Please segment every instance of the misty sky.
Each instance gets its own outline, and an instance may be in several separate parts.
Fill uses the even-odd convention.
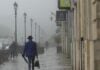
[[[24,20],[23,13],[26,12],[27,14],[27,36],[30,35],[30,18],[33,18],[34,22],[35,22],[39,25],[40,25],[43,30],[45,30],[46,34],[47,34],[46,36],[50,37],[51,35],[55,33],[56,27],[56,25],[53,19],[53,22],[50,21],[51,13],[52,12],[54,12],[54,14],[57,9],[57,0],[0,0],[0,26],[1,26],[0,28],[3,26],[3,27],[7,27],[7,31],[9,28],[11,33],[10,33],[13,37],[14,31],[14,10],[13,3],[16,1],[18,4],[18,38],[19,40],[24,39],[21,37],[24,37]],[[0,29],[1,33],[2,32],[1,34],[5,34],[5,32],[4,32]],[[33,26],[34,27],[34,23]],[[33,29],[34,32],[34,28]]]

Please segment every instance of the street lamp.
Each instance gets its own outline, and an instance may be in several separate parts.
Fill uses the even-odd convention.
[[[17,11],[18,5],[15,1],[14,5],[15,15],[15,41],[17,44]]]
[[[37,23],[35,21],[35,42],[36,40],[37,35],[36,37],[37,33],[36,35],[37,31],[36,33],[37,27]]]
[[[31,23],[31,37],[32,35],[32,27],[33,19],[32,18],[30,19]]]
[[[40,35],[41,37],[40,32],[41,34],[40,28],[40,24],[39,27],[39,46],[40,44]]]
[[[52,22],[54,16],[55,18],[56,16],[57,15],[53,12],[51,12],[51,16],[50,19]]]
[[[53,12],[51,12],[51,16],[52,14],[55,18],[56,16],[57,15]]]
[[[51,15],[50,19],[52,23],[53,20],[53,17]]]
[[[25,35],[25,44],[26,42],[26,19],[27,15],[28,14],[24,13],[24,25],[25,33],[24,31]]]

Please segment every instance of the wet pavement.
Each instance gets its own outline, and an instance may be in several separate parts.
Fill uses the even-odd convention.
[[[70,63],[70,60],[65,57],[61,54],[57,54],[56,52],[56,48],[54,47],[50,47],[52,48],[45,49],[45,53],[41,55],[39,55],[40,65],[40,69],[36,68],[34,69],[37,70],[72,70],[72,68],[70,67],[72,67]],[[28,70],[28,66],[26,62],[25,62],[21,56],[20,54],[18,57],[13,60],[10,59],[9,62],[3,63],[5,64],[0,65],[0,70]]]

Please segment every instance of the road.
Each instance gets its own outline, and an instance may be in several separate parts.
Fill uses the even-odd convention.
[[[72,67],[70,63],[70,60],[65,57],[61,54],[57,54],[56,51],[56,47],[50,47],[52,48],[48,48],[47,51],[45,48],[45,53],[41,55],[39,55],[40,64],[41,68],[40,69],[36,68],[34,69],[37,70],[72,70],[71,67]],[[10,59],[9,62],[3,63],[5,64],[0,65],[0,70],[28,70],[27,62],[26,64],[25,62],[19,53],[18,57],[13,60]]]

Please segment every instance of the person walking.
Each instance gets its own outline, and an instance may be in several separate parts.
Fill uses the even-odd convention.
[[[15,41],[13,41],[10,46],[10,54],[12,59],[15,59],[13,58],[18,55],[14,54],[17,53],[16,49],[16,45]]]
[[[29,36],[28,39],[29,41],[25,43],[25,45],[22,56],[25,57],[25,55],[28,59],[28,66],[29,70],[32,70],[30,69],[34,70],[34,65],[35,67],[34,60],[35,62],[35,58],[36,56],[38,60],[37,46],[36,42],[32,41],[33,37],[31,36]],[[32,66],[31,67],[31,65],[32,65]]]

